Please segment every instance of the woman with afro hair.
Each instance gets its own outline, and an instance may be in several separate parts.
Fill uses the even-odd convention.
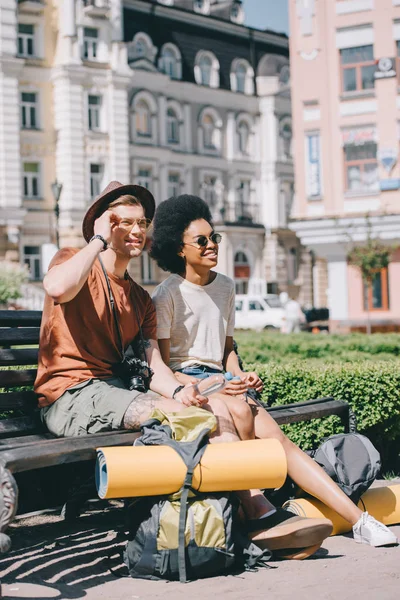
[[[151,255],[162,269],[172,274],[156,288],[153,297],[157,313],[157,335],[163,359],[175,373],[178,380],[183,384],[193,381],[193,377],[202,378],[216,372],[230,371],[238,380],[228,382],[223,393],[218,395],[226,404],[232,416],[239,435],[243,439],[256,438],[278,438],[286,451],[288,474],[303,490],[320,500],[338,513],[353,526],[353,534],[356,541],[376,546],[382,546],[397,543],[396,538],[389,529],[356,506],[329,477],[320,466],[285,436],[268,412],[245,395],[249,388],[262,390],[262,383],[256,372],[243,372],[240,368],[233,341],[235,309],[235,295],[234,282],[229,278],[213,270],[217,265],[219,244],[222,238],[214,229],[209,208],[205,202],[196,196],[183,195],[163,201],[156,210]]]

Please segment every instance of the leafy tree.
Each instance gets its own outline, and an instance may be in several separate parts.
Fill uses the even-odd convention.
[[[0,261],[0,304],[6,304],[11,300],[15,300],[22,296],[21,289],[22,284],[28,280],[28,271],[25,265],[20,265],[20,264],[8,261]]]
[[[362,278],[366,285],[368,295],[372,289],[372,285],[375,274],[388,266],[390,261],[390,257],[394,248],[384,244],[380,239],[372,237],[371,225],[367,216],[367,241],[362,245],[353,246],[347,256],[349,264],[358,268],[361,274]],[[367,319],[367,333],[371,334],[371,328],[369,304],[368,301],[366,305]]]

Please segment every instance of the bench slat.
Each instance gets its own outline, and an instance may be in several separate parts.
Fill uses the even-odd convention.
[[[115,446],[119,445],[124,446],[132,445],[135,439],[142,434],[135,432],[125,431],[127,432],[111,432],[104,434],[95,434],[86,436],[70,438],[64,438],[48,440],[30,445],[28,453],[26,447],[20,447],[8,450],[4,449],[0,449],[0,459],[10,471],[14,473],[63,464],[72,463],[87,460],[92,460],[96,458],[96,448],[103,447]]]
[[[57,439],[50,433],[39,433],[37,434],[28,435],[21,437],[8,437],[0,440],[0,457],[2,451],[7,450],[7,451],[13,448],[26,447],[33,444],[37,444],[38,442],[51,441]]]
[[[36,409],[38,405],[38,401],[37,396],[33,391],[20,391],[16,392],[10,392],[0,393],[0,410],[21,410],[28,413],[32,413]],[[6,424],[7,420],[1,420],[0,423]]]
[[[28,328],[20,327],[7,327],[5,328],[0,328],[0,345],[6,346],[11,345],[34,344],[38,344],[39,341],[40,329],[39,327],[26,327]]]
[[[35,369],[30,369],[26,370],[0,370],[0,387],[6,387],[32,385],[35,381],[37,370]]]
[[[320,399],[317,401],[311,401],[303,403],[297,403],[268,408],[267,410],[279,425],[311,420],[317,418],[322,418],[329,415],[334,414],[346,419],[348,418],[349,410],[347,403],[338,400]]]
[[[24,310],[20,311],[6,310],[0,310],[0,327],[18,327],[22,326],[27,327],[40,327],[42,315],[42,311],[34,311]]]
[[[0,438],[9,437],[13,437],[22,436],[28,434],[36,433],[40,433],[44,428],[40,423],[38,417],[18,417],[14,418],[8,418],[4,420],[0,420]]]
[[[38,348],[25,348],[23,349],[0,349],[0,366],[15,366],[34,365],[38,363]]]

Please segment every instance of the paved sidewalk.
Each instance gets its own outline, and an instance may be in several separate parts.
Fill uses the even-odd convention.
[[[13,541],[13,549],[0,563],[4,598],[28,598],[39,600],[43,598],[129,600],[138,598],[172,600],[194,599],[209,600],[221,599],[244,600],[257,598],[279,600],[359,600],[394,600],[400,598],[400,547],[379,549],[357,544],[348,535],[329,538],[315,556],[303,562],[293,561],[270,562],[275,568],[236,576],[218,577],[185,584],[136,580],[117,576],[120,563],[118,552],[124,544],[116,545],[114,527],[120,525],[122,511],[115,506],[104,509],[97,503],[94,509],[70,525],[54,515],[25,518],[14,523],[9,531]],[[400,537],[400,525],[392,530]],[[116,574],[110,573],[110,566],[116,568]],[[106,557],[113,553],[112,560]]]

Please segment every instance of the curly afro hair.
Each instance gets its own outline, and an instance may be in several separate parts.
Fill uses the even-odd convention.
[[[183,258],[178,255],[182,247],[182,240],[184,232],[192,221],[203,219],[212,224],[211,214],[208,205],[200,198],[196,196],[184,194],[176,197],[172,197],[160,203],[156,210],[155,216],[153,222],[153,237],[150,255],[157,263],[160,268],[171,273],[182,273],[185,269],[185,263]]]

